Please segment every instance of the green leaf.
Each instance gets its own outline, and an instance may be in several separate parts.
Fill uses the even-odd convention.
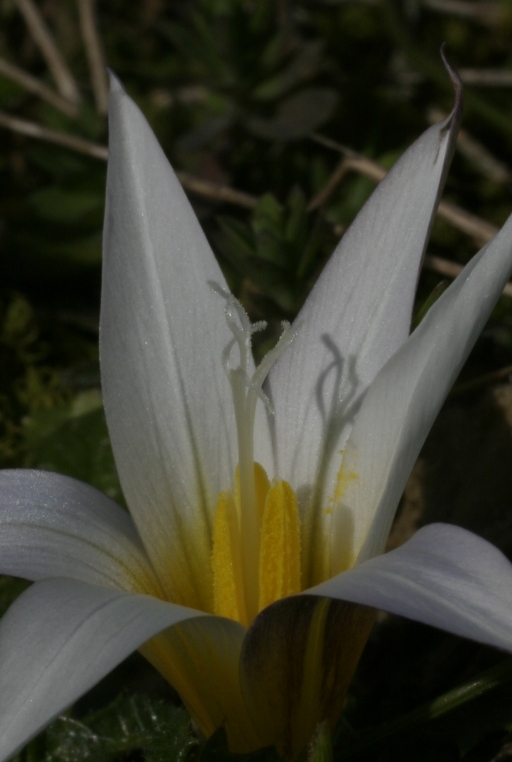
[[[118,479],[99,392],[92,390],[78,395],[70,407],[45,410],[39,411],[30,416],[25,425],[25,431],[28,450],[26,466],[62,473],[84,481],[98,488],[118,502],[124,502]]]
[[[183,135],[176,143],[176,148],[181,151],[195,151],[207,145],[212,142],[228,130],[233,121],[233,114],[229,113],[224,115],[211,117],[206,119],[196,127]]]
[[[83,236],[64,242],[57,242],[40,241],[37,251],[39,258],[45,261],[39,265],[50,266],[62,274],[63,270],[59,268],[68,267],[73,268],[78,266],[99,265],[101,261],[101,248],[102,242],[101,231],[91,235]],[[29,237],[19,240],[23,247],[33,251],[34,239]]]
[[[287,201],[288,219],[287,219],[284,232],[285,240],[290,243],[295,244],[299,247],[303,245],[308,233],[308,220],[306,208],[306,199],[302,190],[299,186],[295,186],[290,193]]]
[[[281,229],[283,218],[283,207],[272,193],[266,193],[260,197],[254,210],[252,226],[256,233],[258,233],[265,229],[278,234]]]
[[[254,117],[247,119],[247,127],[253,134],[270,140],[287,141],[300,139],[309,135],[330,119],[338,100],[335,89],[324,87],[305,88],[284,100],[277,108],[274,118]]]
[[[221,236],[216,236],[217,241],[221,244],[224,254],[236,262],[255,255],[255,245],[252,231],[248,225],[235,218],[225,216],[217,218],[217,221],[221,232]]]
[[[314,737],[311,743],[311,749],[308,758],[308,762],[333,762],[333,754],[331,733],[328,722],[324,720],[318,727]]]
[[[27,158],[35,165],[46,172],[56,177],[65,177],[82,174],[90,168],[92,159],[88,157],[65,150],[58,146],[38,143],[34,143],[27,147]]]
[[[31,194],[28,199],[29,203],[41,217],[60,222],[74,222],[94,211],[102,211],[104,203],[103,195],[91,191],[69,190],[56,186],[52,186],[37,191]]]
[[[449,285],[448,281],[444,280],[438,283],[414,315],[411,325],[411,333],[420,324],[432,306],[441,296]]]
[[[284,69],[277,75],[257,86],[253,93],[254,97],[260,100],[273,100],[283,95],[305,80],[311,78],[316,72],[320,64],[322,51],[324,47],[324,41],[320,40],[313,40],[313,41],[303,44],[296,55]]]
[[[354,175],[347,180],[336,194],[335,198],[329,204],[325,212],[326,219],[333,223],[348,226],[353,220],[363,205],[369,197],[375,188],[375,182],[361,175]]]
[[[265,194],[260,199],[254,210],[252,226],[255,235],[256,251],[257,255],[263,260],[278,266],[285,267],[288,259],[284,243],[284,225],[285,215],[283,207],[272,194]]]
[[[43,758],[44,762],[108,762],[138,751],[143,753],[146,762],[185,762],[190,753],[197,745],[197,739],[192,735],[189,716],[184,709],[155,698],[134,695],[130,697],[121,696],[105,708],[79,720],[72,717],[61,717],[50,726],[46,734],[46,753]]]

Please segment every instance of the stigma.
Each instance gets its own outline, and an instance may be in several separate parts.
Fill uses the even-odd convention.
[[[239,621],[247,627],[261,610],[280,598],[298,593],[301,589],[301,565],[300,522],[297,498],[288,482],[276,478],[271,483],[263,467],[254,460],[253,436],[256,405],[260,400],[272,416],[273,411],[270,401],[261,388],[273,364],[294,339],[295,331],[287,323],[283,323],[283,331],[275,347],[267,353],[253,374],[249,376],[252,354],[252,334],[266,327],[266,322],[251,323],[241,304],[228,292],[215,283],[209,284],[225,301],[224,315],[233,337],[223,352],[222,362],[231,386],[237,431],[238,459],[233,488],[222,492],[218,495],[213,530],[212,558],[214,614]],[[238,365],[231,364],[231,355],[236,345],[238,352]]]

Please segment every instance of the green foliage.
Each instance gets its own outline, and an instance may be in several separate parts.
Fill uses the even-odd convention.
[[[0,365],[3,371],[0,377],[0,463],[3,467],[19,464],[23,457],[25,450],[23,431],[23,419],[29,412],[48,409],[56,404],[60,404],[66,397],[66,390],[60,382],[58,371],[46,362],[49,350],[45,342],[41,340],[33,309],[22,295],[15,295],[0,301]]]
[[[73,223],[94,212],[103,212],[104,200],[102,195],[84,191],[72,191],[56,186],[50,186],[36,191],[29,196],[29,202],[39,216],[58,222]]]
[[[44,734],[31,743],[26,750],[18,756],[17,762],[31,762],[35,759],[45,762],[83,762],[90,760],[97,762],[114,762],[139,753],[146,762],[185,762],[195,754],[198,743],[190,728],[190,720],[185,710],[158,699],[135,695],[128,697],[122,694],[111,704],[80,719],[65,715],[57,719]]]
[[[62,473],[84,481],[98,488],[115,500],[122,503],[123,499],[118,480],[99,390],[95,389],[78,394],[69,406],[37,411],[28,418],[25,427],[25,434],[28,452],[26,462],[26,466]]]
[[[232,216],[218,216],[219,229],[213,236],[219,256],[232,270],[239,280],[244,300],[251,314],[282,319],[292,319],[297,313],[321,267],[330,253],[334,242],[332,230],[320,217],[308,214],[305,193],[296,185],[290,192],[285,204],[281,204],[272,193],[263,194],[247,223]]]
[[[247,128],[256,135],[271,140],[295,140],[306,137],[311,134],[323,124],[329,120],[337,101],[336,93],[332,88],[304,88],[297,93],[284,99],[277,108],[273,117],[252,117],[247,122]]]
[[[411,325],[411,331],[415,329],[421,322],[435,302],[440,298],[449,285],[447,281],[441,281],[433,290],[422,305],[419,308],[413,318]]]

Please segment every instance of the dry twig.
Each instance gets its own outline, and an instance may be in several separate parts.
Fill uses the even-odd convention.
[[[324,187],[311,201],[308,208],[311,210],[320,206],[324,205],[340,181],[348,171],[355,171],[377,182],[381,181],[386,176],[386,170],[375,162],[350,150],[345,147],[319,135],[313,135],[313,140],[346,155]],[[438,208],[438,216],[444,219],[461,231],[471,236],[481,245],[491,239],[498,232],[496,227],[450,202],[441,201]]]
[[[81,153],[100,159],[106,160],[108,155],[108,149],[105,147],[75,136],[65,133],[47,128],[34,122],[14,117],[4,112],[0,111],[0,126],[6,127],[12,131],[34,138],[57,144]]]
[[[80,96],[78,86],[72,74],[60,53],[38,9],[32,0],[17,0],[17,5],[24,18],[30,32],[44,57],[61,95],[75,105],[80,102]]]
[[[341,181],[349,171],[355,171],[377,182],[381,181],[386,174],[386,170],[371,160],[354,152],[330,139],[320,135],[312,135],[314,141],[346,155],[340,162],[325,185],[311,201],[308,207],[308,212],[320,207],[325,204]],[[498,231],[496,227],[456,205],[446,201],[440,201],[437,214],[458,229],[474,238],[478,244],[482,245],[491,240]],[[426,256],[424,260],[424,266],[450,278],[456,278],[463,268],[460,264],[435,256]],[[512,282],[508,282],[504,289],[503,294],[512,297]]]
[[[211,199],[224,202],[229,203],[246,208],[254,208],[258,202],[258,198],[242,191],[239,191],[228,186],[215,183],[198,178],[183,172],[178,171],[176,175],[185,189]]]
[[[107,161],[108,156],[108,147],[62,132],[52,130],[36,123],[15,117],[0,111],[0,125],[17,133],[56,144],[90,156],[99,159]],[[229,203],[246,208],[254,208],[259,200],[255,196],[236,190],[228,186],[215,183],[198,178],[183,172],[176,172],[177,176],[184,188],[199,195],[218,201]]]
[[[101,160],[108,160],[108,148],[77,137],[49,129],[36,123],[14,117],[0,111],[0,125],[20,134],[54,143]],[[254,208],[259,201],[256,197],[228,186],[210,182],[183,172],[176,172],[177,176],[184,188],[189,191],[210,199],[232,204],[246,208]],[[356,171],[379,182],[386,174],[384,169],[365,157],[345,157],[324,188],[310,203],[309,211],[324,204],[328,197],[327,190],[331,193],[347,171]],[[446,219],[456,226],[473,236],[477,235],[485,240],[489,240],[497,231],[492,225],[447,202],[442,202]],[[464,268],[457,263],[434,256],[426,256],[424,262],[425,266],[454,279]],[[512,296],[512,281],[505,286],[503,293],[508,296]],[[331,141],[318,136],[324,144]]]
[[[423,0],[423,5],[433,10],[450,15],[459,16],[465,18],[469,18],[490,26],[496,25],[503,19],[504,9],[500,3],[474,0]]]
[[[105,63],[100,38],[97,31],[94,12],[94,0],[78,0],[78,5],[81,30],[83,40],[91,76],[91,82],[98,113],[102,114],[106,114],[108,110],[108,85],[106,76]]]
[[[311,200],[307,208],[308,213],[316,209],[325,206],[331,196],[350,170],[347,158],[343,158],[331,175],[324,186]]]
[[[438,216],[444,219],[462,232],[472,237],[480,247],[492,239],[498,231],[497,227],[468,212],[460,207],[447,201],[440,201],[438,209]]]
[[[424,266],[441,274],[454,279],[458,276],[463,269],[463,266],[459,264],[437,256],[427,255],[424,259]],[[509,281],[504,288],[503,294],[512,298],[512,282]]]
[[[465,382],[460,383],[453,387],[450,393],[451,398],[460,396],[477,391],[483,387],[498,383],[498,382],[508,380],[512,374],[512,366],[507,366],[500,369],[483,375]]]
[[[18,84],[26,90],[44,100],[70,117],[76,117],[78,112],[77,107],[68,100],[64,98],[57,93],[38,79],[29,74],[18,67],[10,63],[4,59],[0,58],[0,74]]]
[[[494,87],[512,87],[512,70],[504,69],[482,69],[466,68],[459,71],[462,80],[464,84]]]

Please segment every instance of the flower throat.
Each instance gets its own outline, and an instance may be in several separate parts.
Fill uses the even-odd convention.
[[[259,611],[280,598],[298,593],[301,589],[300,526],[297,499],[288,482],[276,479],[271,484],[263,467],[254,461],[253,438],[256,405],[259,398],[272,415],[273,411],[270,401],[263,391],[262,386],[273,364],[294,339],[295,333],[287,323],[283,323],[283,332],[275,347],[267,353],[250,378],[249,373],[251,358],[252,334],[267,327],[263,321],[252,324],[241,304],[228,292],[215,283],[210,282],[211,287],[225,300],[225,317],[233,337],[223,351],[222,363],[231,385],[237,430],[239,462],[235,472],[234,489],[222,492],[218,495],[213,532],[212,564],[214,595],[214,613],[249,625]],[[230,363],[231,353],[236,344],[239,355],[239,364],[234,368]]]

